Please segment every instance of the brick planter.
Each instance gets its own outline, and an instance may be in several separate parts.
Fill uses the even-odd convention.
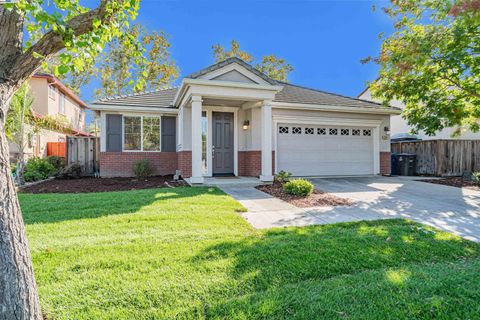
[[[153,175],[167,175],[174,174],[177,167],[177,153],[173,152],[100,152],[100,176],[105,177],[129,177],[134,176],[133,170],[133,166],[136,161],[148,159],[153,170]]]

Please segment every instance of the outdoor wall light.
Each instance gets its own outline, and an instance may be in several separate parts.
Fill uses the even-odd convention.
[[[245,131],[249,129],[249,124],[250,126],[249,120],[245,120],[243,124],[243,130],[245,130]]]
[[[391,133],[390,132],[390,128],[387,126],[384,127],[384,132],[387,134]]]

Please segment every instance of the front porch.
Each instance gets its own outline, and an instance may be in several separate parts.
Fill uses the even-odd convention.
[[[191,159],[186,161],[182,159],[178,161],[180,171],[190,184],[213,184],[234,182],[233,180],[207,179],[214,177],[259,177],[258,182],[272,182],[274,170],[273,151],[273,135],[272,100],[278,87],[255,84],[242,84],[238,90],[239,83],[234,84],[238,88],[233,91],[229,91],[229,83],[224,81],[209,81],[208,85],[197,85],[193,82],[183,97],[181,92],[177,97],[181,101],[178,114],[178,153],[182,154]],[[235,182],[246,181],[251,184],[253,180],[235,180]]]

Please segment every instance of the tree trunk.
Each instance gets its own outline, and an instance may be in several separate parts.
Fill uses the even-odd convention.
[[[9,156],[9,149],[4,126],[5,114],[0,112],[0,319],[12,319],[38,320],[42,318],[30,254],[22,216],[13,181],[10,171]],[[6,110],[12,94],[6,94],[0,89],[0,106],[0,110]]]

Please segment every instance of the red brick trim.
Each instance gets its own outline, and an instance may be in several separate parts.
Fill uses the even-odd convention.
[[[238,151],[238,176],[261,176],[261,151]],[[272,155],[272,171],[275,172],[275,153],[273,150]]]
[[[183,178],[187,178],[191,177],[192,173],[192,156],[191,151],[179,151],[181,152],[177,152],[177,158],[178,168],[181,172],[181,174]]]
[[[134,176],[133,170],[133,166],[136,161],[145,159],[149,161],[155,175],[165,175],[174,174],[177,167],[177,156],[175,152],[100,152],[100,175],[103,177],[129,177]]]
[[[391,153],[389,152],[380,152],[380,174],[385,175],[390,175],[391,173]]]

